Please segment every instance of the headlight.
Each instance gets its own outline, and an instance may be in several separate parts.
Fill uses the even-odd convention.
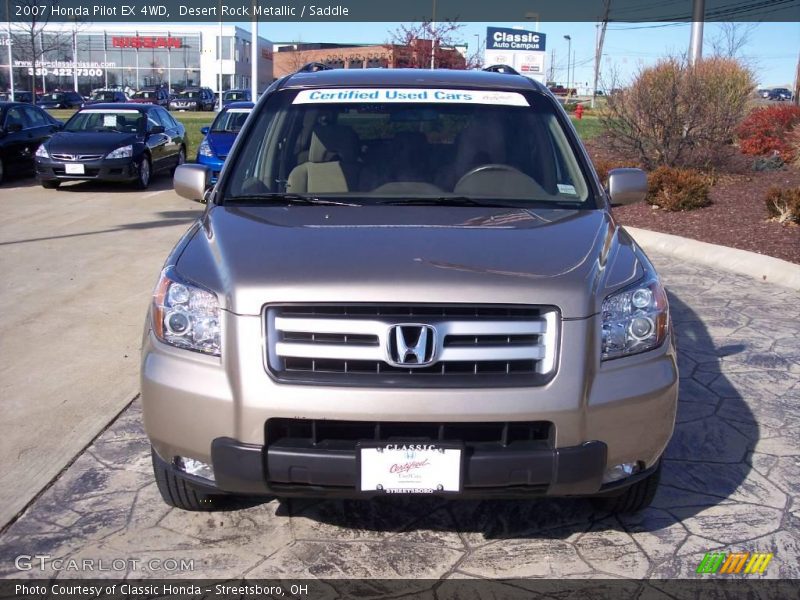
[[[126,158],[131,157],[133,153],[133,149],[132,145],[127,145],[116,149],[109,153],[106,157],[107,159],[111,159]]]
[[[203,140],[200,145],[198,149],[198,153],[203,156],[210,157],[214,157],[214,154],[207,140]]]
[[[49,155],[46,148],[44,144],[41,144],[37,149],[34,156],[44,158],[49,158]]]
[[[182,281],[175,273],[171,266],[163,270],[154,293],[152,312],[152,328],[158,339],[168,344],[216,356],[220,356],[220,327],[218,298],[213,293]]]
[[[663,342],[667,334],[668,324],[668,305],[666,293],[657,278],[653,277],[606,297],[602,305],[602,360],[606,360],[643,352],[657,347]]]

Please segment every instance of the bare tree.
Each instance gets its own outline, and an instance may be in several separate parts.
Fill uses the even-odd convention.
[[[458,34],[465,25],[454,21],[444,21],[438,22],[424,21],[401,26],[395,30],[389,32],[390,38],[385,46],[390,49],[398,46],[404,49],[400,60],[404,63],[402,66],[413,68],[425,68],[442,66],[443,48],[456,46]],[[420,43],[421,40],[430,41],[430,48]]]
[[[721,22],[718,26],[718,32],[710,41],[713,56],[727,58],[734,58],[741,59],[741,52],[748,42],[751,35],[758,26],[758,23],[732,22]]]
[[[36,91],[36,84],[37,70],[47,55],[56,52],[62,52],[69,47],[71,55],[72,41],[71,33],[64,31],[52,31],[45,34],[44,30],[49,22],[52,6],[58,3],[58,0],[48,2],[41,0],[18,0],[17,5],[24,7],[23,12],[30,13],[28,20],[15,23],[12,32],[14,45],[22,56],[30,56],[31,66],[29,77],[31,93]],[[32,94],[32,102],[35,102],[35,94]]]

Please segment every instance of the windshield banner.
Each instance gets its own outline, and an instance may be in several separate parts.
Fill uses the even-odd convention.
[[[399,88],[345,88],[340,89],[305,90],[300,91],[292,103],[297,104],[330,103],[429,103],[482,104],[516,106],[530,106],[527,100],[521,93],[486,90],[431,89]]]

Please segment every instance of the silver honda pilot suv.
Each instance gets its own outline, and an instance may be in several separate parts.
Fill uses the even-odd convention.
[[[141,394],[156,480],[165,502],[186,510],[208,510],[225,506],[238,497],[372,497],[390,494],[433,494],[450,497],[588,496],[616,511],[635,511],[649,505],[657,489],[663,453],[674,429],[678,375],[667,296],[651,262],[612,216],[611,205],[640,201],[646,193],[646,175],[637,169],[613,170],[604,189],[565,113],[546,88],[506,67],[484,71],[326,70],[313,66],[277,81],[266,90],[240,134],[213,189],[205,166],[184,164],[175,172],[175,191],[184,197],[207,202],[207,209],[171,252],[155,288],[142,343]]]

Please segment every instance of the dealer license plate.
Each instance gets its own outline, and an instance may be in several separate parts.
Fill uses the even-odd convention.
[[[360,476],[360,491],[382,491],[386,493],[421,494],[440,492],[459,492],[461,488],[462,458],[462,448],[427,443],[368,443],[362,443],[359,448]]]
[[[83,164],[74,164],[67,163],[65,166],[65,174],[83,174],[85,173]]]

